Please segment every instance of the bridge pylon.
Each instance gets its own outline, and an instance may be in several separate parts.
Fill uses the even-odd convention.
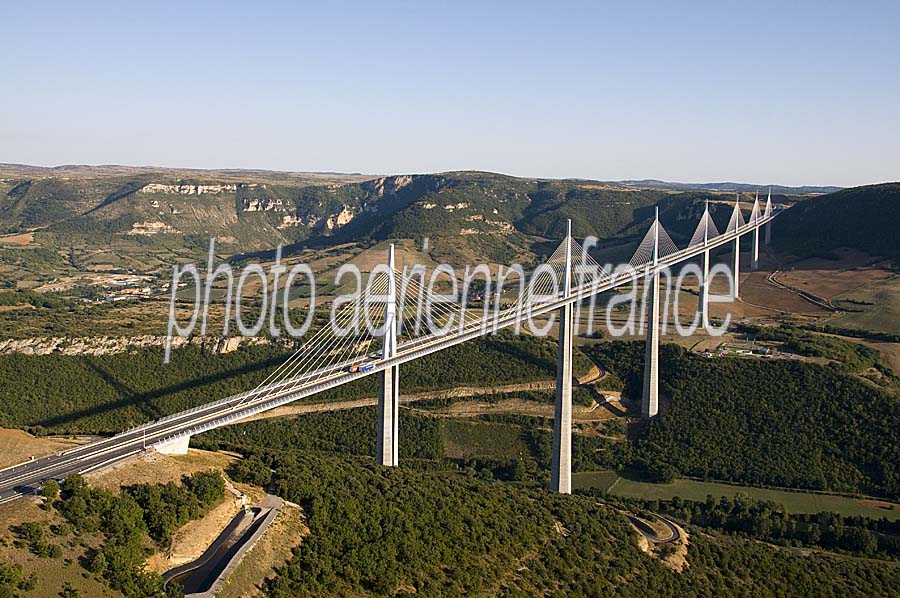
[[[657,207],[654,225],[652,266],[652,271],[649,276],[645,276],[645,284],[649,285],[648,294],[648,311],[645,352],[644,373],[642,393],[641,413],[643,419],[649,419],[655,417],[658,413],[658,374],[659,330],[659,271],[658,267],[659,259],[659,216]]]
[[[554,415],[550,491],[571,495],[571,480],[572,458],[571,444],[572,434],[572,370],[573,306],[570,302],[560,308],[557,370]],[[562,295],[568,298],[571,294],[571,272],[572,268],[571,249],[572,244],[571,219],[567,223],[565,259]]]
[[[399,387],[399,365],[386,368],[379,375],[379,388],[377,410],[377,437],[376,458],[379,465],[395,467],[399,465],[398,446]],[[397,293],[395,271],[394,245],[390,244],[388,252],[387,269],[388,283],[385,310],[382,358],[387,359],[394,357],[397,351]]]
[[[759,257],[759,228],[758,224],[760,217],[759,194],[757,190],[757,192],[751,216],[751,221],[754,225],[752,240],[751,257],[750,267],[751,271],[755,271],[758,269]]]
[[[700,314],[700,325],[703,329],[707,328],[710,320],[709,307],[709,279],[710,257],[710,251],[708,248],[703,251],[702,257],[701,274],[702,278],[700,288],[699,310]]]
[[[754,271],[758,269],[759,265],[759,229],[757,226],[753,231],[751,255],[751,270]]]
[[[710,251],[708,247],[709,241],[709,223],[710,219],[709,210],[709,202],[707,199],[703,219],[703,239],[704,251],[702,255],[702,271],[700,283],[700,296],[699,300],[700,326],[705,329],[708,325],[709,319],[708,305],[709,307],[709,281]]]
[[[740,297],[740,236],[739,234],[734,238],[733,259],[733,275],[734,279],[733,294],[733,299],[736,300]],[[734,222],[734,231],[740,230],[740,225],[743,220],[741,216],[739,199],[739,195],[737,195],[732,221]]]
[[[764,212],[764,217],[769,218],[772,213],[771,190],[770,188],[769,190]],[[769,246],[771,239],[771,220],[765,224],[765,244]]]

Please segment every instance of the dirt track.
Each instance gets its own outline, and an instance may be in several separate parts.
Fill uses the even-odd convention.
[[[400,395],[399,400],[400,404],[406,404],[424,400],[473,397],[520,392],[554,390],[556,380],[542,380],[533,382],[491,386],[462,386],[448,389]],[[239,423],[277,417],[288,417],[306,414],[369,407],[377,405],[377,397],[366,398],[344,401],[283,406],[234,423]],[[519,401],[512,399],[489,405],[475,402],[467,402],[453,406],[443,415],[471,416],[490,411],[508,411],[540,415],[549,410],[549,417],[553,412],[553,406],[527,401]],[[576,381],[581,386],[594,384],[607,374],[601,366],[594,362],[588,372]],[[576,408],[576,419],[581,414],[583,419],[604,419],[609,416],[605,411],[597,410],[598,403],[590,408]],[[596,412],[595,416],[589,415]]]
[[[488,387],[481,387],[465,386],[442,390],[403,395],[399,396],[399,402],[403,404],[430,399],[435,399],[469,397],[517,392],[530,391],[552,390],[555,386],[554,380],[504,385]],[[367,397],[367,398],[336,402],[295,405],[289,405],[268,411],[236,423],[242,423],[255,420],[276,417],[283,417],[322,412],[352,409],[377,405],[377,397]]]

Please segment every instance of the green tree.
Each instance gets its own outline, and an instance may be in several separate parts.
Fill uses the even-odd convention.
[[[45,482],[42,486],[42,494],[47,500],[52,502],[58,498],[60,491],[60,487],[56,480],[50,479]]]

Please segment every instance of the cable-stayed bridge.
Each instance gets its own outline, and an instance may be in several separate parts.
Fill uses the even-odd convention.
[[[566,236],[548,260],[534,271],[526,287],[523,272],[518,272],[519,293],[513,302],[489,301],[485,292],[483,307],[477,310],[429,292],[424,278],[397,270],[391,247],[386,263],[372,270],[366,290],[332,309],[332,323],[317,330],[304,345],[255,389],[196,407],[68,451],[0,470],[0,503],[36,491],[44,481],[102,468],[151,448],[168,453],[184,453],[192,436],[371,375],[379,376],[377,463],[386,466],[397,466],[400,365],[506,327],[521,326],[524,320],[558,311],[559,339],[551,480],[551,491],[571,492],[572,354],[574,312],[580,302],[606,291],[646,278],[649,291],[642,416],[651,419],[658,411],[659,278],[662,270],[701,256],[700,319],[708,322],[710,250],[732,244],[734,248],[734,296],[739,294],[740,240],[743,235],[752,235],[751,270],[758,265],[761,230],[769,243],[772,221],[778,214],[770,195],[763,206],[757,197],[746,220],[737,199],[726,230],[718,232],[707,206],[687,247],[679,249],[656,218],[625,269],[612,271],[599,265],[573,238],[570,224]]]

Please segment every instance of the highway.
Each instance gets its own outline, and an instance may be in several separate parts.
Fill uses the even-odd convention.
[[[84,473],[103,468],[128,458],[156,445],[187,437],[244,419],[256,414],[342,385],[362,377],[375,374],[387,368],[413,360],[521,322],[524,314],[512,309],[513,313],[501,312],[499,317],[490,316],[486,321],[455,329],[443,336],[428,336],[399,343],[396,357],[375,361],[373,369],[363,372],[348,372],[351,362],[340,363],[321,371],[311,372],[291,379],[209,403],[138,427],[105,439],[11,467],[0,471],[0,504],[36,491],[45,480],[61,479],[72,473]],[[635,274],[625,273],[574,289],[569,297],[558,297],[531,308],[532,317],[550,313],[569,303],[574,303],[649,275],[652,269],[643,266]],[[774,219],[779,211],[775,210],[771,215],[709,240],[708,245],[698,244],[659,259],[659,267],[671,266],[700,255],[706,250],[720,247]]]

